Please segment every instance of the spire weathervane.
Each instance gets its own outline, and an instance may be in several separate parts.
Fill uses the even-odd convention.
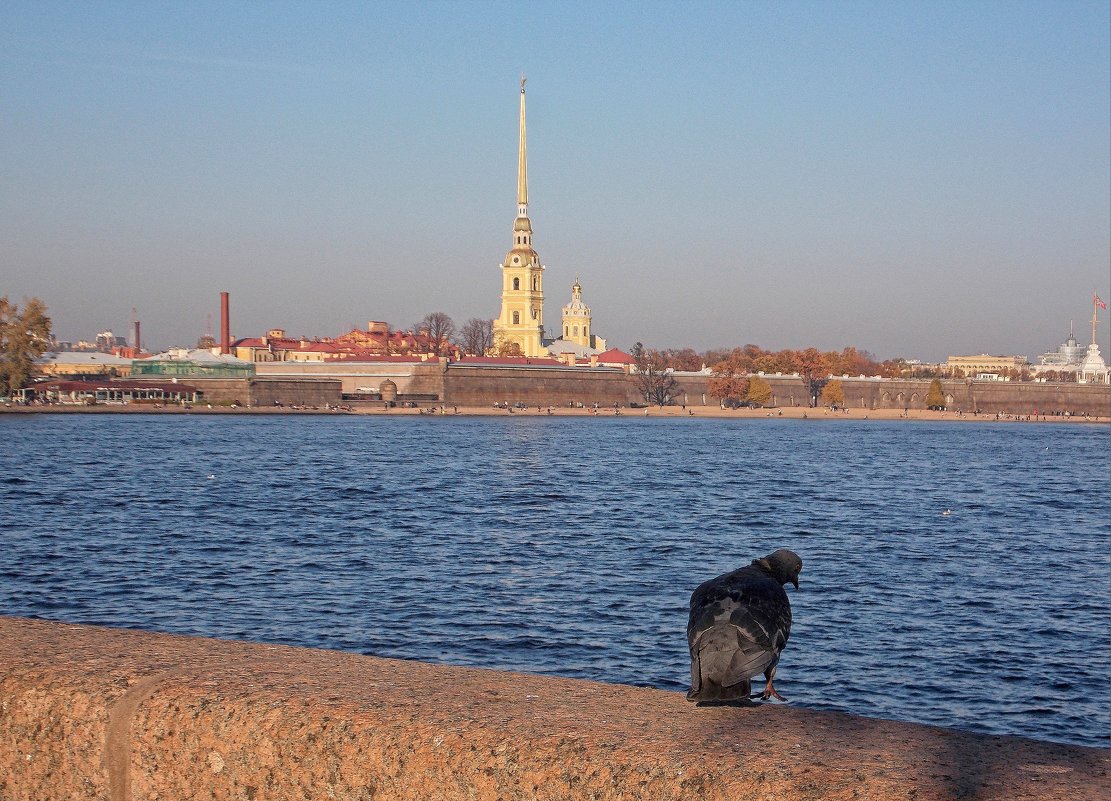
[[[1093,305],[1092,328],[1092,335],[1091,344],[1094,345],[1097,343],[1096,336],[1096,328],[1098,320],[1098,309],[1101,308],[1107,309],[1107,304],[1098,297],[1098,290],[1093,290]]]
[[[527,217],[527,158],[526,135],[525,86],[526,79],[522,74],[521,83],[519,146],[518,202],[518,217]]]

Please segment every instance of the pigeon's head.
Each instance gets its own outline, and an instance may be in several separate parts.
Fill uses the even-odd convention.
[[[792,551],[787,549],[780,549],[760,560],[755,560],[754,564],[764,569],[777,581],[781,584],[791,583],[798,589],[799,585],[798,580],[802,567],[802,559]]]

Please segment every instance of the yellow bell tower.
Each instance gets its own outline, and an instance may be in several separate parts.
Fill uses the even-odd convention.
[[[501,265],[502,277],[501,312],[493,324],[494,348],[503,352],[515,343],[520,349],[521,355],[532,357],[547,355],[543,341],[543,306],[542,275],[544,269],[532,244],[532,228],[528,214],[525,103],[525,80],[522,76],[520,99],[518,183],[517,215],[513,228],[513,245]]]
[[[561,337],[565,340],[587,348],[593,347],[591,333],[591,309],[582,301],[582,286],[577,278],[572,287],[572,297],[571,302],[563,307],[562,312],[563,333]]]

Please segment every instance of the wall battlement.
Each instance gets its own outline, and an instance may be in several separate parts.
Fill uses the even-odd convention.
[[[696,708],[674,692],[359,656],[347,653],[196,638],[0,617],[0,797],[6,801],[185,799],[472,799],[697,799],[741,801],[745,799],[1064,799],[1101,797],[1106,790],[1109,750],[1056,745],[1015,737],[994,737],[776,705],[750,708]]]

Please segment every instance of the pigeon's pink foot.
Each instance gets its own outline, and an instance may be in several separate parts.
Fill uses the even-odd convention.
[[[761,699],[766,701],[773,697],[781,701],[786,702],[787,700],[776,691],[771,680],[768,680],[765,688],[760,697]]]

